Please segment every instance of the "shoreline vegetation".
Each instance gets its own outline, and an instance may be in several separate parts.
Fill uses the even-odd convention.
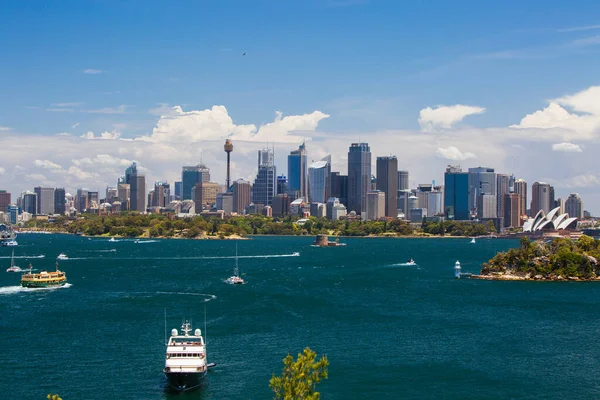
[[[169,215],[155,214],[123,213],[101,216],[90,214],[77,217],[59,217],[51,221],[31,220],[20,230],[24,232],[31,231],[78,234],[89,236],[140,238],[230,239],[243,239],[250,235],[264,235],[297,236],[323,234],[341,237],[375,237],[436,238],[449,237],[456,238],[475,237],[495,235],[496,231],[492,223],[487,224],[449,221],[441,222],[424,221],[420,224],[412,224],[403,220],[382,221],[328,220],[324,218],[310,217],[302,224],[299,217],[272,218],[259,215],[230,217],[225,219],[201,217],[177,218]]]
[[[480,275],[472,275],[471,279],[496,280],[544,281],[600,281],[600,242],[591,237],[583,235],[576,240],[565,238],[556,238],[550,241],[531,241],[525,237],[521,238],[519,248],[509,250],[505,252],[500,252],[483,265]]]

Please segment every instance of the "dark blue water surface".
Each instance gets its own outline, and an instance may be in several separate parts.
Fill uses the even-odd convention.
[[[498,282],[453,279],[453,265],[458,258],[466,272],[478,272],[481,264],[499,251],[518,245],[515,241],[454,239],[342,239],[348,246],[336,248],[313,248],[309,237],[258,237],[238,242],[240,256],[301,254],[297,257],[240,258],[239,263],[246,285],[233,286],[223,283],[234,267],[235,241],[164,240],[135,242],[59,235],[21,234],[15,252],[18,265],[53,270],[56,256],[63,251],[72,259],[59,262],[72,286],[60,289],[34,290],[18,288],[20,274],[6,273],[11,249],[0,248],[0,299],[0,397],[4,399],[44,399],[49,392],[58,393],[65,399],[272,399],[268,383],[272,374],[281,372],[283,357],[289,352],[295,355],[307,346],[330,359],[329,378],[318,386],[323,399],[600,399],[600,283]],[[164,310],[167,310],[168,329],[179,328],[182,317],[193,318],[194,327],[204,328],[205,305],[207,313],[208,360],[218,364],[207,376],[202,390],[186,395],[164,394]],[[418,267],[401,266],[410,256],[418,262]]]

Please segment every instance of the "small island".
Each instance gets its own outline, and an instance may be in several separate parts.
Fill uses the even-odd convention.
[[[600,255],[600,242],[588,236],[583,235],[576,240],[565,238],[556,238],[550,241],[531,241],[525,237],[521,238],[519,248],[499,253],[483,265],[480,275],[473,275],[472,279],[503,280],[568,281],[600,281],[600,266],[598,262]]]

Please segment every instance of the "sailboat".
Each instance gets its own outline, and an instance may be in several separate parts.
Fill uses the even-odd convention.
[[[22,272],[21,268],[17,266],[14,265],[14,250],[13,250],[11,258],[11,266],[5,271],[8,272]]]
[[[475,244],[476,242],[475,238],[474,236],[470,242],[471,244]]]
[[[227,277],[226,283],[231,284],[243,284],[245,283],[243,279],[239,276],[238,260],[238,256],[237,241],[236,243],[236,248],[235,265],[234,272],[232,276],[228,278]]]

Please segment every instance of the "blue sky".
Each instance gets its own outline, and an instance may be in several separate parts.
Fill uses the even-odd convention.
[[[401,159],[405,148],[388,146],[399,141],[424,145],[418,155],[436,157],[436,147],[446,149],[453,143],[464,143],[458,158],[424,162],[432,168],[415,170],[415,180],[440,179],[444,162],[459,161],[466,167],[489,162],[498,169],[523,168],[512,172],[531,181],[551,178],[561,182],[588,173],[584,159],[596,145],[595,133],[584,138],[566,134],[556,136],[543,145],[553,157],[578,157],[578,167],[555,172],[550,164],[531,172],[526,161],[516,160],[509,147],[520,141],[503,142],[504,154],[485,154],[485,149],[468,146],[486,141],[468,140],[470,136],[506,135],[503,130],[520,123],[525,116],[544,109],[552,100],[579,93],[598,84],[600,57],[600,6],[597,1],[504,1],[500,2],[344,0],[176,2],[128,1],[99,1],[7,2],[0,3],[0,128],[0,135],[25,138],[54,138],[56,144],[90,156],[107,154],[127,160],[142,159],[151,148],[135,149],[123,142],[103,145],[97,154],[72,139],[67,145],[55,136],[65,132],[76,138],[88,132],[118,132],[120,140],[151,135],[165,111],[178,104],[184,111],[203,110],[222,104],[236,125],[272,123],[278,110],[285,116],[306,115],[319,111],[329,116],[303,127],[302,137],[314,132],[316,158],[322,152],[348,146],[328,139],[380,141],[374,150],[396,152]],[[467,105],[482,108],[485,112],[472,113],[444,126],[444,137],[437,136],[421,142],[420,110],[441,105]],[[0,176],[0,184],[21,190],[22,181],[12,167],[17,162],[28,176],[44,176],[49,183],[58,181],[46,170],[44,174],[13,155]],[[600,198],[594,195],[595,175],[577,190],[588,193],[600,212]],[[558,143],[573,143],[583,150],[559,155],[550,147]],[[68,170],[73,156],[66,154],[49,160]],[[525,132],[520,147],[539,147],[539,141],[530,142]],[[541,126],[537,123],[526,128],[564,129],[560,123]],[[155,159],[147,159],[148,170],[164,170]],[[585,112],[576,104],[563,105],[570,113]],[[104,185],[103,177],[96,177],[87,186]],[[50,156],[31,154],[32,159],[47,160]],[[246,163],[254,164],[254,146]],[[165,175],[175,178],[178,165]],[[217,137],[199,135],[199,142]],[[283,145],[281,155],[294,147]],[[387,140],[383,132],[394,132]],[[238,159],[242,171],[245,160]]]

